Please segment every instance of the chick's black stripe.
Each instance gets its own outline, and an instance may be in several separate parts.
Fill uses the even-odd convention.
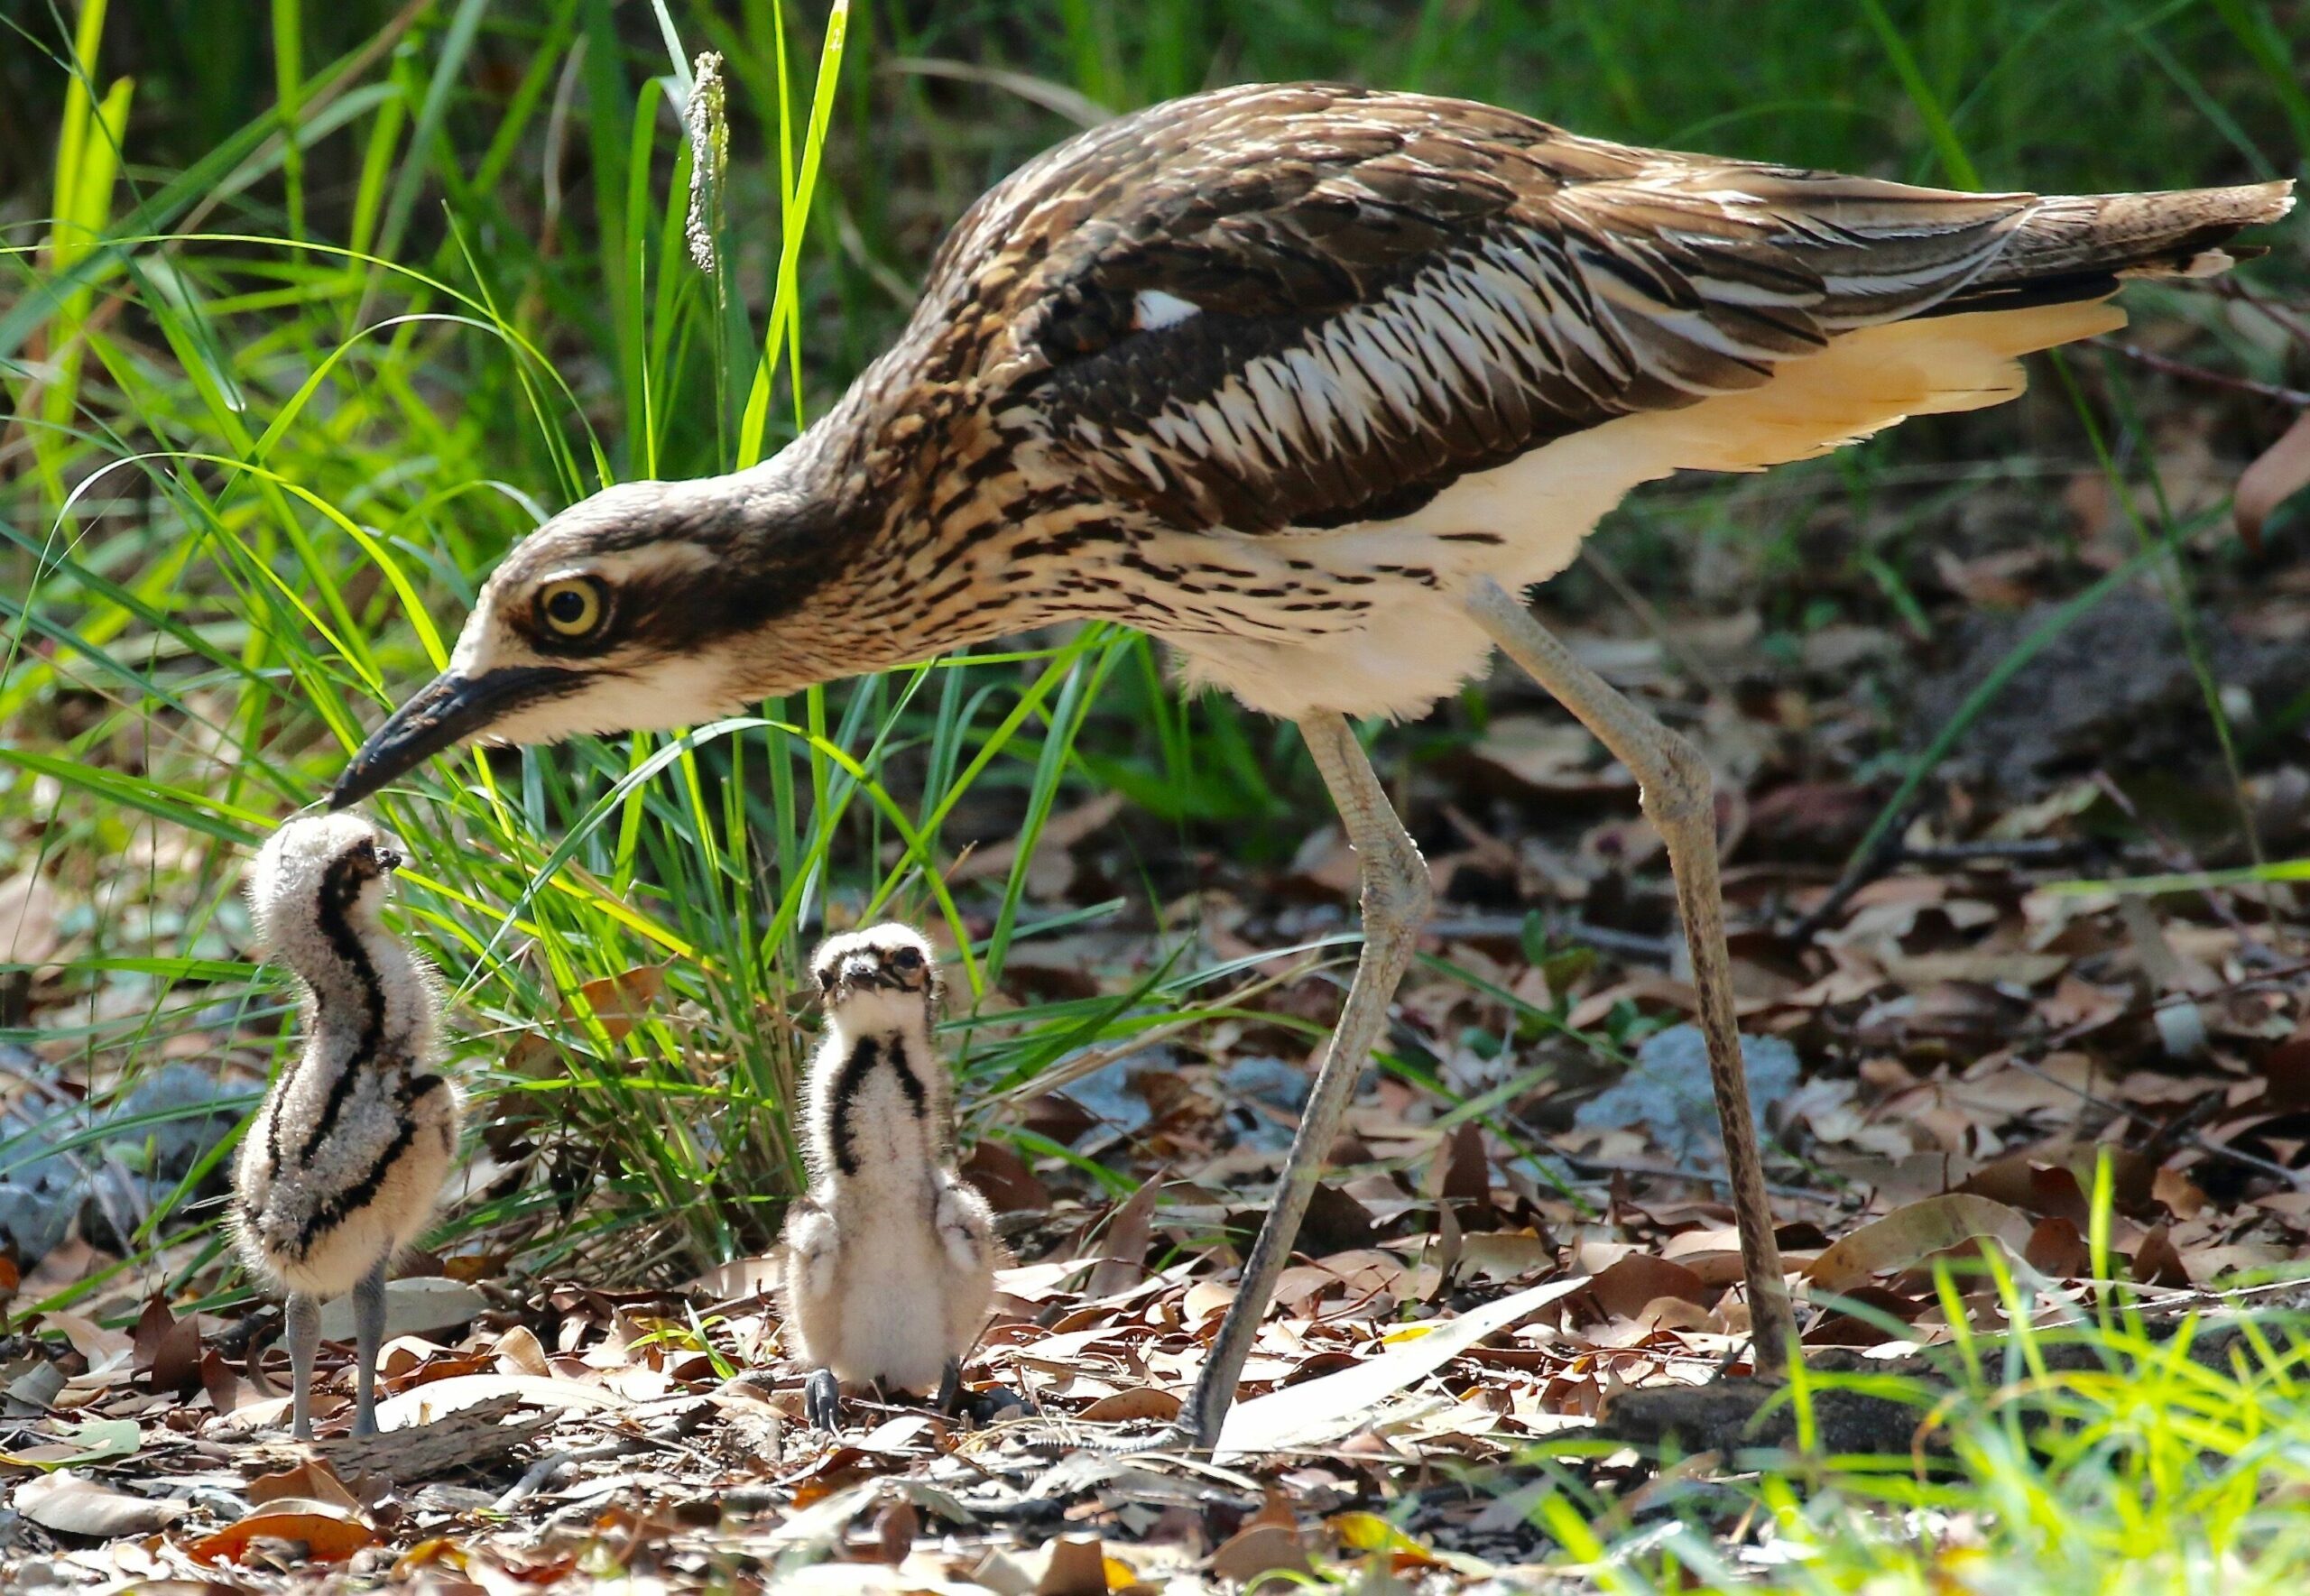
[[[374,1198],[391,1171],[413,1141],[418,1127],[413,1118],[402,1118],[397,1124],[393,1136],[356,1181],[335,1193],[310,1214],[299,1230],[300,1250],[309,1250],[317,1239]]]
[[[862,1038],[846,1057],[836,1078],[833,1098],[830,1133],[837,1170],[843,1176],[855,1176],[859,1167],[855,1149],[852,1113],[855,1098],[881,1057],[881,1040],[870,1037]]]
[[[330,863],[319,894],[318,918],[319,928],[359,989],[363,1021],[354,1052],[331,1084],[328,1096],[298,1153],[299,1161],[307,1160],[335,1128],[362,1069],[372,1060],[379,1046],[383,1026],[384,996],[373,964],[347,915],[364,883],[353,855],[346,854]]]
[[[919,1121],[927,1112],[927,1101],[924,1084],[910,1066],[902,1037],[892,1040],[892,1059],[901,1088]]]
[[[355,1182],[337,1192],[309,1215],[298,1232],[299,1250],[307,1252],[317,1239],[353,1212],[365,1205],[375,1195],[402,1155],[410,1149],[419,1127],[412,1112],[421,1099],[447,1084],[439,1075],[423,1075],[405,1081],[396,1090],[396,1099],[402,1112],[392,1139]]]
[[[837,1171],[844,1176],[855,1176],[859,1168],[851,1115],[855,1099],[875,1067],[888,1056],[899,1085],[919,1121],[928,1114],[928,1099],[925,1085],[910,1063],[902,1037],[890,1038],[886,1056],[884,1038],[869,1036],[859,1040],[836,1075],[830,1132]]]

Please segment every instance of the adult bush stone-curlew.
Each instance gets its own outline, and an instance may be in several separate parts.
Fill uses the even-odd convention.
[[[441,749],[478,737],[516,743],[695,722],[771,696],[1066,619],[1107,618],[1141,628],[1173,647],[1188,678],[1298,723],[1362,861],[1364,949],[1280,1186],[1183,1422],[1200,1442],[1214,1438],[1349,1093],[1406,965],[1430,893],[1424,868],[1348,723],[1352,715],[1416,716],[1504,650],[1634,771],[1673,866],[1728,1151],[1760,1372],[1784,1369],[1793,1329],[1747,1106],[1723,937],[1709,771],[1695,750],[1580,664],[1530,615],[1519,595],[1566,566],[1598,518],[1636,484],[1686,468],[1742,472],[1819,454],[1916,413],[1988,406],[2022,391],[2017,355],[2116,328],[2121,278],[2219,270],[2223,240],[2289,208],[2287,184],[2095,198],[1967,193],[1611,143],[1483,105],[1326,85],[1234,88],[1163,105],[1093,130],[1033,161],[975,204],[942,244],[904,335],[808,433],[772,460],[734,476],[613,487],[561,513],[512,551],[488,582],[447,670],[370,737],[334,793],[349,803]]]

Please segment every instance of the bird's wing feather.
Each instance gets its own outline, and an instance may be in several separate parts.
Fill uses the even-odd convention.
[[[1816,353],[1841,330],[1917,312],[1957,291],[1990,261],[2031,197],[1964,195],[1586,141],[1506,111],[1418,97],[1302,87],[1212,96],[1190,114],[1125,120],[1018,174],[959,226],[939,264],[995,314],[982,370],[998,418],[1039,429],[1065,466],[1177,526],[1254,530],[1338,524],[1407,513],[1457,478],[1624,414],[1679,407],[1767,383],[1783,363]]]

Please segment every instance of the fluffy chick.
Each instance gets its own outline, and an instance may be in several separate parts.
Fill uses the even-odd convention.
[[[784,1305],[792,1350],[815,1370],[805,1391],[810,1422],[831,1431],[839,1421],[839,1384],[873,1382],[919,1393],[937,1385],[938,1407],[951,1409],[959,1393],[960,1361],[984,1326],[1002,1253],[986,1202],[956,1170],[951,1079],[930,1038],[939,990],[931,948],[903,924],[886,923],[827,940],[813,955],[812,968],[827,1015],[825,1034],[808,1070],[806,1150],[813,1185],[790,1209],[785,1230]]]
[[[374,1434],[374,1370],[383,1328],[386,1266],[426,1225],[456,1155],[462,1108],[457,1088],[437,1072],[439,999],[432,971],[381,925],[380,912],[401,858],[362,817],[338,813],[291,819],[263,844],[249,873],[248,889],[262,946],[290,967],[304,987],[304,1049],[272,1086],[247,1132],[236,1166],[235,1240],[250,1268],[285,1290],[296,1438],[311,1439],[311,1381],[322,1299],[353,1291],[358,1355],[355,1435]]]

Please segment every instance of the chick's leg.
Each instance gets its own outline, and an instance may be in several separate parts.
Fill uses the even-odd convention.
[[[292,1292],[287,1296],[284,1312],[285,1332],[292,1374],[292,1438],[300,1441],[312,1441],[311,1409],[312,1376],[319,1342],[319,1304],[310,1294]]]
[[[352,1434],[356,1438],[376,1435],[374,1386],[386,1316],[385,1289],[387,1259],[382,1256],[356,1287],[353,1295],[357,1342],[356,1407]]]
[[[839,1431],[841,1419],[841,1397],[838,1380],[830,1369],[821,1368],[810,1373],[804,1386],[804,1400],[806,1421],[814,1428],[832,1434]]]

